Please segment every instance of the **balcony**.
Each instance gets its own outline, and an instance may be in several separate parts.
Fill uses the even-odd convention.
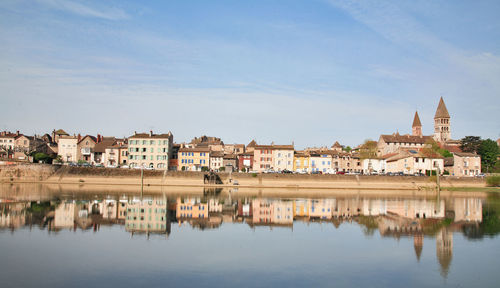
[[[88,147],[86,148],[81,148],[81,154],[84,155],[90,155],[91,153],[91,151],[92,149]]]

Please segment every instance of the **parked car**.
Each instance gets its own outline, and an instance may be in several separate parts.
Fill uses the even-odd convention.
[[[285,169],[282,171],[281,172],[281,173],[286,174],[292,174],[293,172],[289,170]]]
[[[316,170],[317,171],[312,171],[311,174],[323,174],[322,171]]]
[[[118,167],[126,169],[130,168],[128,165],[122,165]]]
[[[336,174],[339,175],[343,175],[346,173],[343,171],[337,171]]]
[[[100,163],[98,164],[96,164],[95,167],[100,168],[104,168],[104,165]]]

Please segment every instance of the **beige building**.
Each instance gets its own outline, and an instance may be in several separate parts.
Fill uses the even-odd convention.
[[[77,162],[78,160],[78,147],[77,149],[78,141],[78,137],[74,136],[60,136],[58,139],[58,156],[60,156],[62,161],[65,162]]]
[[[453,164],[452,169],[449,170],[451,176],[478,176],[481,172],[481,159],[479,155],[472,153],[459,152],[455,152],[453,155]]]
[[[209,168],[212,170],[217,172],[221,167],[225,167],[223,165],[223,162],[224,152],[219,151],[215,151],[210,153],[210,163]]]
[[[313,172],[320,172],[324,174],[333,174],[334,172],[332,168],[332,157],[331,153],[328,152],[330,151],[318,151],[316,152],[310,152],[310,156],[309,160],[310,166],[308,170],[308,171]]]
[[[18,136],[17,134],[4,131],[0,133],[0,148],[4,149],[8,149],[13,150],[15,146],[15,137]]]
[[[17,152],[22,152],[29,153],[34,151],[38,151],[40,149],[45,150],[46,143],[41,139],[36,137],[37,136],[27,136],[22,134],[18,134],[15,138],[15,145],[14,150]]]
[[[407,135],[400,135],[399,133],[395,133],[391,135],[381,135],[378,142],[377,147],[377,154],[380,156],[393,153],[397,153],[401,149],[420,149],[425,147],[428,141],[432,140],[432,136],[416,136],[405,134]]]
[[[444,170],[444,159],[441,155],[428,156],[422,153],[415,150],[401,150],[399,153],[393,156],[386,159],[386,172],[396,173],[401,172],[405,174],[410,174],[421,173],[426,174],[427,171],[432,171],[438,168],[442,174]]]
[[[150,133],[136,133],[128,138],[128,155],[130,167],[139,167],[165,170],[163,169],[168,169],[169,158],[170,160],[173,141],[173,137],[171,133],[163,134],[154,134],[151,130]]]
[[[123,145],[115,144],[106,148],[105,147],[105,152],[103,156],[103,164],[107,167],[116,167],[122,165],[127,165],[128,161],[128,145]]]
[[[284,170],[293,171],[294,167],[294,145],[273,145],[272,154],[273,163],[272,165],[272,169],[279,172]]]

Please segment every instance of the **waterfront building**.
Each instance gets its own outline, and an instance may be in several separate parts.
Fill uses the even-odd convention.
[[[332,168],[334,172],[355,173],[362,173],[362,168],[361,159],[357,153],[345,153],[347,152],[337,153],[335,151],[332,155]]]
[[[116,143],[111,146],[107,146],[103,155],[103,164],[107,167],[116,167],[120,165],[127,165],[128,161],[128,146],[126,145],[121,145],[117,143]]]
[[[310,163],[310,167],[309,171],[312,172],[320,172],[324,174],[329,173],[327,174],[332,174],[334,173],[332,167],[332,155],[328,152],[330,151],[313,151],[315,152],[310,152],[310,158],[309,156]]]
[[[253,151],[251,152],[247,152],[241,153],[237,155],[238,159],[238,166],[240,170],[246,169],[244,170],[247,172],[253,170],[253,159],[254,155]]]
[[[294,145],[272,145],[272,169],[279,172],[284,170],[293,171],[294,151]]]
[[[472,153],[458,152],[454,152],[450,162],[447,162],[452,165],[444,168],[449,171],[450,175],[459,177],[466,176],[478,176],[481,172],[481,159],[479,155]]]
[[[77,162],[78,160],[78,153],[77,146],[79,138],[75,136],[67,136],[61,135],[58,139],[58,156],[60,156],[62,161],[65,162]]]
[[[202,167],[209,169],[210,165],[210,154],[211,152],[209,148],[180,148],[178,152],[178,164],[181,170],[186,171],[201,171]]]
[[[92,163],[94,150],[95,145],[98,143],[98,139],[96,137],[89,135],[84,136],[83,138],[79,135],[78,134],[77,153],[77,161],[84,161],[88,163]]]
[[[117,153],[119,149],[111,150],[109,148],[118,143],[114,137],[102,137],[98,134],[98,143],[94,147],[93,151],[92,164],[101,164],[107,167],[111,166],[112,167],[118,165],[119,157]],[[108,163],[110,159],[113,164]],[[108,154],[105,153],[108,148]]]
[[[294,154],[294,164],[293,171],[309,173],[310,171],[310,156],[309,152],[303,151],[296,151]]]
[[[0,148],[2,148],[4,150],[14,150],[15,144],[15,138],[17,135],[18,134],[9,132],[5,131],[2,131],[0,134]]]
[[[15,138],[14,144],[14,148],[15,152],[21,152],[29,154],[30,153],[34,151],[38,151],[44,149],[46,145],[46,143],[41,139],[35,136],[29,136],[21,134],[17,131],[17,135]]]
[[[254,155],[253,159],[253,169],[258,172],[261,172],[272,169],[274,161],[273,160],[273,146],[271,145],[255,145],[253,148]]]
[[[427,155],[419,151],[410,149],[406,150],[401,150],[396,154],[386,159],[386,172],[390,172],[395,173],[402,172],[405,174],[423,173],[424,174],[437,168],[442,172],[444,171],[444,158],[438,154],[432,155]]]
[[[237,154],[225,154],[223,157],[223,167],[225,167],[225,171],[228,172],[233,171],[231,172],[238,171],[238,159],[236,155]]]
[[[209,160],[210,166],[209,165],[210,170],[212,170],[218,172],[221,167],[224,167],[223,162],[224,152],[220,151],[214,151],[210,153],[210,162]]]
[[[379,173],[377,174],[385,173],[386,171],[386,162],[384,158],[382,157],[374,157],[376,158],[371,158],[361,159],[361,162],[363,174],[365,174],[369,175],[373,173]]]
[[[160,134],[155,134],[151,131],[148,133],[136,133],[128,138],[128,155],[130,167],[140,167],[163,170],[168,169],[169,159],[171,155],[171,151],[173,139],[172,133]]]

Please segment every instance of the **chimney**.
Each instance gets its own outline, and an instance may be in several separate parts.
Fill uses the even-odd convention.
[[[78,134],[77,139],[78,142],[80,142],[81,138],[81,136],[82,135]]]
[[[102,140],[102,136],[99,134],[97,134],[97,143],[100,143]]]
[[[153,134],[153,131],[151,129],[149,134],[150,138]]]
[[[19,136],[20,132],[19,134],[19,130],[16,131],[16,136]]]

